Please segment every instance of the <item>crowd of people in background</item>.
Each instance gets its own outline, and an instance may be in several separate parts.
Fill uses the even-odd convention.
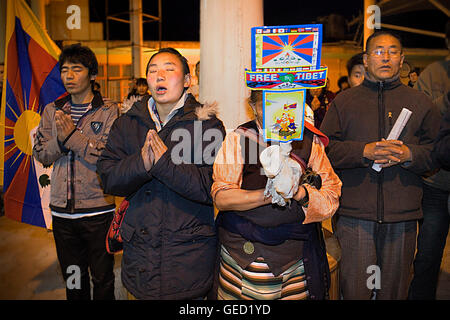
[[[192,78],[186,58],[173,48],[163,48],[151,56],[146,67],[146,78],[133,79],[129,95],[119,105],[100,95],[100,86],[94,87],[99,64],[91,50],[78,44],[64,48],[59,59],[61,77],[69,95],[46,106],[36,134],[33,156],[45,165],[53,165],[50,205],[58,259],[65,279],[70,265],[81,265],[82,288],[67,289],[67,299],[91,299],[91,281],[94,299],[114,299],[114,256],[107,253],[104,242],[116,208],[114,197],[123,197],[129,206],[119,229],[123,242],[122,281],[130,299],[326,299],[330,283],[329,270],[320,222],[330,218],[342,252],[339,269],[341,299],[435,299],[437,279],[450,221],[450,140],[450,82],[449,77],[450,57],[432,64],[420,73],[416,68],[410,72],[408,86],[401,83],[400,72],[405,59],[401,39],[394,33],[378,30],[367,39],[366,50],[351,57],[347,64],[347,74],[338,79],[339,92],[333,93],[326,87],[307,90],[305,102],[313,111],[313,120],[307,118],[303,140],[292,143],[290,166],[303,173],[288,206],[277,206],[265,191],[267,180],[258,154],[276,144],[262,144],[262,94],[252,90],[248,102],[256,118],[227,133],[214,105],[198,103],[200,62],[196,64],[197,87],[191,86]],[[411,110],[412,116],[400,136],[393,140],[385,140],[404,106]],[[379,267],[381,277],[373,287],[366,285],[370,266]],[[446,35],[450,51],[450,23]],[[251,150],[259,150],[253,163]],[[213,136],[210,140],[203,139],[206,133]]]

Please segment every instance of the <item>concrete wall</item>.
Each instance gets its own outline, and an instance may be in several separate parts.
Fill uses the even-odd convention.
[[[95,23],[89,22],[89,0],[79,0],[75,1],[71,0],[60,0],[58,1],[50,1],[47,7],[47,29],[50,36],[53,40],[73,40],[77,41],[84,40],[103,40],[103,23]],[[79,16],[80,20],[79,29],[78,27],[72,28],[69,27],[73,21],[73,12],[67,13],[68,7],[75,4],[80,8]]]

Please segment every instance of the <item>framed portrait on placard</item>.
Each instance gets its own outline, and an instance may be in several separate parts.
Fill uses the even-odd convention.
[[[264,141],[274,141],[285,142],[303,139],[304,119],[305,97],[305,90],[279,91],[271,91],[263,90],[263,133]]]

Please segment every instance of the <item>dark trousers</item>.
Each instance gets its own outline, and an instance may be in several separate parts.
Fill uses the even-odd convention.
[[[107,252],[105,242],[107,232],[113,217],[112,213],[76,219],[70,219],[57,217],[53,216],[53,231],[58,258],[66,285],[66,294],[68,300],[91,300],[91,292],[89,272],[90,270],[93,286],[93,300],[114,300],[114,256]],[[80,279],[75,279],[78,275],[80,275]]]
[[[414,263],[414,276],[409,289],[408,298],[424,300],[436,299],[436,291],[441,262],[449,228],[450,219],[449,210],[449,192],[424,184],[422,205],[424,218],[419,221],[418,247]]]
[[[356,300],[370,300],[376,291],[376,299],[383,300],[406,300],[411,277],[412,267],[416,245],[417,220],[393,223],[381,223],[342,216],[337,218],[336,232],[341,248],[341,257],[339,269],[341,294],[343,299]],[[379,278],[379,289],[371,284],[376,284],[375,277]]]

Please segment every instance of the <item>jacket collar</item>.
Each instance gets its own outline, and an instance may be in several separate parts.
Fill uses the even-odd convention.
[[[390,79],[383,81],[378,81],[374,79],[373,78],[370,74],[366,72],[365,75],[364,80],[362,84],[363,85],[370,88],[370,89],[379,90],[377,89],[382,88],[385,90],[391,90],[401,85],[402,85],[399,75],[397,75]]]
[[[147,127],[152,128],[156,128],[152,120],[151,122],[151,117],[147,107],[148,101],[149,100],[151,96],[149,95],[150,96],[145,96],[139,101],[135,102],[128,112],[127,111],[125,115],[139,118]]]
[[[187,98],[186,99],[185,104],[183,108],[180,108],[179,112],[175,115],[175,117],[179,117],[179,120],[197,120],[197,116],[195,112],[197,108],[202,106],[196,101],[196,100],[192,94],[188,94]]]
[[[196,108],[200,106],[200,105],[191,94],[188,94],[184,106],[180,108],[177,112],[169,121],[163,128],[169,127],[173,126],[176,122],[180,121],[197,120],[197,117],[195,113]],[[147,107],[150,96],[148,96],[137,102],[136,102],[126,114],[127,115],[136,117],[140,119],[147,127],[151,128],[155,128],[155,125],[152,120]]]
[[[92,109],[95,109],[100,107],[104,105],[104,103],[103,99],[101,95],[98,91],[94,91],[94,96],[91,102],[91,105]],[[55,105],[57,109],[59,109],[63,108],[64,105],[71,100],[71,95],[69,94],[55,101]]]

